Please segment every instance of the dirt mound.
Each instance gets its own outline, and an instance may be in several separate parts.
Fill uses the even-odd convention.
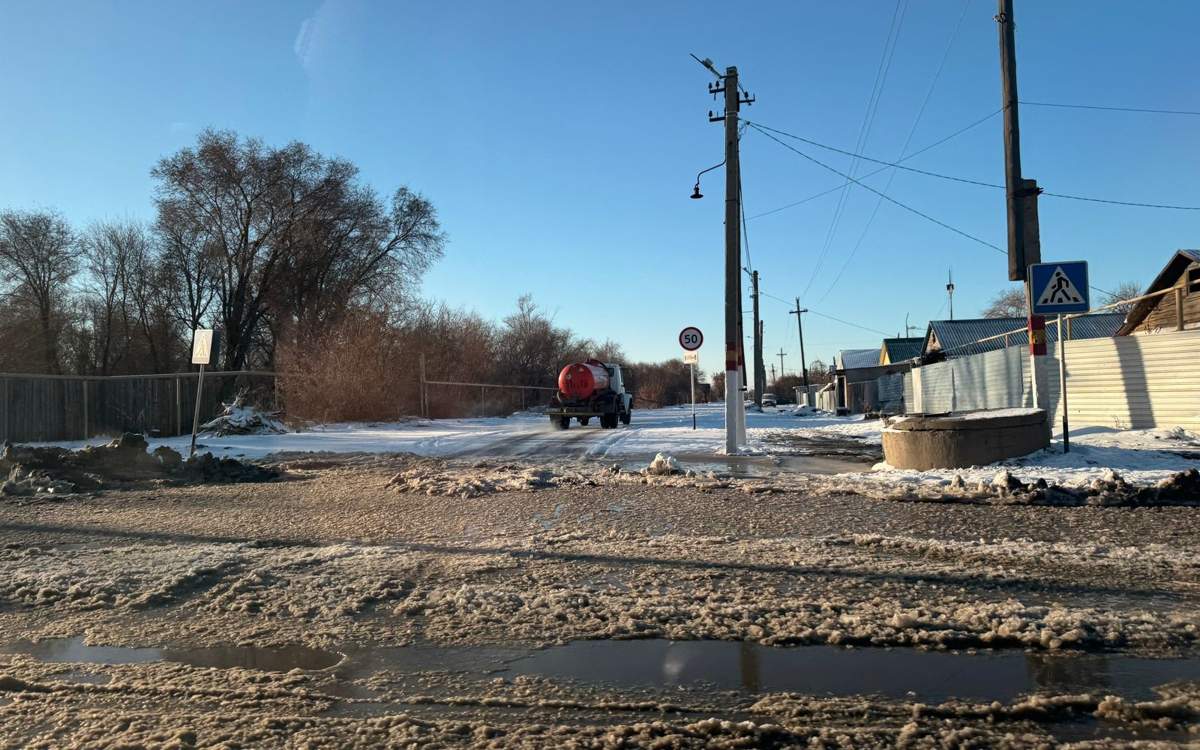
[[[5,443],[0,454],[0,473],[8,476],[0,487],[0,494],[14,496],[87,492],[151,481],[168,481],[176,483],[224,483],[265,481],[279,477],[279,471],[227,458],[215,458],[210,454],[200,454],[186,460],[171,448],[160,446],[150,453],[144,435],[126,432],[119,438],[103,446],[88,446],[76,452],[60,447],[38,447]]]

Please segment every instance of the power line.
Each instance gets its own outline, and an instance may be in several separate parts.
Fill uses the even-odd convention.
[[[993,112],[898,160],[894,164],[900,164],[932,149],[986,122],[1002,112],[1004,107]],[[781,206],[759,214],[750,216],[749,220],[760,218],[791,208],[798,206],[829,194],[842,188],[844,184],[825,190],[798,201]],[[892,164],[867,173],[860,179],[865,179],[886,171]]]
[[[869,186],[795,148],[754,124],[750,122],[750,125],[767,137],[804,158],[857,184],[861,187],[904,209],[957,234],[994,250],[1007,256],[1007,251],[994,244],[963,231],[897,200],[874,188]]]
[[[1042,195],[1052,197],[1081,201],[1123,206],[1149,208],[1173,210],[1200,211],[1200,206],[1189,206],[1166,204],[1160,204],[1104,199],[1043,191]]]
[[[1200,116],[1200,111],[1171,110],[1113,106],[1059,103],[1047,102],[1034,102],[1021,100],[1020,105],[1059,108],[1080,109],[1127,112],[1193,116]]]
[[[1200,206],[1191,206],[1172,204],[1164,204],[1106,199],[1046,191],[1042,191],[1043,196],[1074,200],[1124,206],[1173,210],[1200,211]],[[965,178],[905,166],[897,162],[890,162],[858,154],[855,158],[884,165],[884,169],[894,168],[927,176],[951,181],[996,189],[1005,189],[1004,185]],[[743,121],[761,132],[768,131],[830,151],[842,154],[850,154],[851,152],[748,120]]]
[[[870,332],[880,334],[886,337],[890,335],[886,332],[841,319],[812,309],[807,307],[808,312],[815,315],[832,320],[841,324],[860,329]],[[785,300],[762,290],[760,285],[759,294],[782,303],[790,308],[792,307],[793,301]]]
[[[907,7],[906,0],[896,0],[888,32],[858,136],[849,167],[849,176],[843,185],[817,261],[801,296],[805,296],[818,275],[832,245],[845,208],[853,178],[859,167],[856,155],[866,147],[884,88]]]
[[[958,35],[971,0],[964,0],[960,14],[932,79],[899,153],[898,159],[903,159],[909,147],[942,73],[954,43]],[[846,257],[832,282],[818,301],[824,301],[837,285],[865,240],[882,204],[882,198],[877,197],[876,202],[853,247]],[[894,169],[889,174],[882,191],[886,193],[893,183],[896,173]]]
[[[899,161],[891,162],[866,156],[861,154],[854,154],[843,149],[818,142],[759,123],[746,120],[742,121],[762,131],[767,131],[815,146],[819,148],[841,154],[855,156],[861,160],[883,165],[885,169],[894,168],[931,177],[984,187],[1004,189],[1004,185],[963,178],[902,165]]]

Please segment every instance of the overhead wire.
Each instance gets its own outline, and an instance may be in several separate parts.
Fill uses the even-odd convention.
[[[993,112],[912,153],[893,163],[862,175],[863,180],[886,171],[893,164],[900,164],[932,149],[982,124],[1004,111],[1004,107]],[[838,185],[802,199],[749,217],[749,220],[757,219],[798,206],[824,196],[841,189],[844,185]]]
[[[773,140],[789,150],[821,167],[852,181],[861,187],[906,210],[959,235],[1007,256],[1007,251],[994,244],[955,227],[902,202],[890,196],[803,152],[778,138],[770,132],[761,129],[755,123],[750,123],[751,126],[767,137]]]
[[[899,158],[903,159],[909,147],[943,71],[961,27],[971,0],[964,0],[960,14],[932,79],[899,153]],[[837,285],[865,240],[882,204],[882,198],[878,196],[871,212],[857,240],[834,278],[818,302],[825,300]],[[890,189],[896,174],[894,167],[881,191],[885,193]]]
[[[887,77],[907,8],[907,0],[897,0],[867,105],[856,143],[855,152],[862,152],[868,142]],[[853,156],[849,168],[849,179],[844,182],[820,251],[802,295],[806,296],[808,291],[819,274],[835,238],[853,182],[853,176],[857,174],[859,163]]]
[[[1200,206],[1196,206],[1129,201],[1114,199],[1108,199],[1046,191],[1041,191],[1042,196],[1115,205],[1172,210],[1200,211]],[[930,177],[967,184],[995,189],[1005,189],[1005,185],[966,178],[910,167],[897,162],[890,162],[857,153],[856,158],[865,161],[885,165],[883,169],[894,168]],[[825,144],[752,121],[744,120],[748,124],[761,132],[767,131],[837,153],[844,154],[853,153],[843,149]]]
[[[1200,116],[1200,111],[1175,110],[1113,106],[1043,102],[1020,100],[1018,104],[1026,106],[1110,111],[1191,116]]]
[[[807,312],[825,318],[829,319],[848,326],[857,328],[886,336],[890,335],[886,332],[839,318],[831,315],[807,308]],[[759,293],[763,296],[787,305],[789,308],[793,305],[792,301],[785,300],[779,297],[762,290],[760,285]]]

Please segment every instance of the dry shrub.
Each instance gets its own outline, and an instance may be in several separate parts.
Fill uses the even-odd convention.
[[[320,421],[365,421],[395,418],[418,413],[415,354],[405,350],[401,335],[380,312],[356,311],[315,337],[279,344],[277,358],[279,371],[287,374],[280,376],[280,389],[287,416]]]

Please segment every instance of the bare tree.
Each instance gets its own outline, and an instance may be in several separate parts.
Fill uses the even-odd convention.
[[[1101,303],[1103,305],[1109,305],[1138,297],[1143,293],[1143,289],[1140,285],[1133,281],[1124,281],[1117,285],[1115,289],[1105,295]],[[1113,312],[1127,312],[1132,309],[1135,303],[1126,303],[1112,308]]]
[[[87,279],[84,285],[84,303],[90,320],[92,352],[90,358],[90,368],[102,375],[111,374],[116,363],[125,357],[129,344],[128,320],[130,311],[126,283],[131,245],[129,234],[135,229],[131,225],[114,222],[103,222],[92,225],[81,239],[81,248]]]
[[[69,286],[78,269],[79,250],[72,231],[64,218],[52,211],[19,211],[8,210],[0,212],[0,279],[13,286],[12,295],[18,300],[27,302],[35,310],[42,340],[42,365],[49,373],[62,373],[59,355],[59,340],[66,317]]]
[[[217,319],[225,334],[224,366],[240,370],[252,356],[269,361],[275,337],[284,326],[320,318],[395,284],[400,279],[419,272],[441,253],[442,237],[431,205],[405,189],[397,192],[390,214],[383,209],[373,192],[357,183],[357,169],[347,161],[325,158],[300,142],[274,149],[255,139],[240,139],[232,131],[203,131],[195,148],[186,148],[160,161],[151,173],[156,180],[160,231],[168,232],[176,249],[187,247],[193,261],[199,248],[213,252]],[[200,289],[197,278],[190,279],[187,290]],[[203,237],[203,245],[186,244]]]
[[[1003,290],[997,293],[982,312],[983,317],[990,318],[1017,317],[1022,318],[1027,317],[1027,308],[1025,291],[1023,287]]]
[[[202,327],[210,315],[217,293],[217,276],[220,265],[221,251],[216,242],[190,214],[174,204],[159,205],[158,216],[155,226],[164,274],[164,291],[171,303],[171,311],[177,323],[187,331]]]

